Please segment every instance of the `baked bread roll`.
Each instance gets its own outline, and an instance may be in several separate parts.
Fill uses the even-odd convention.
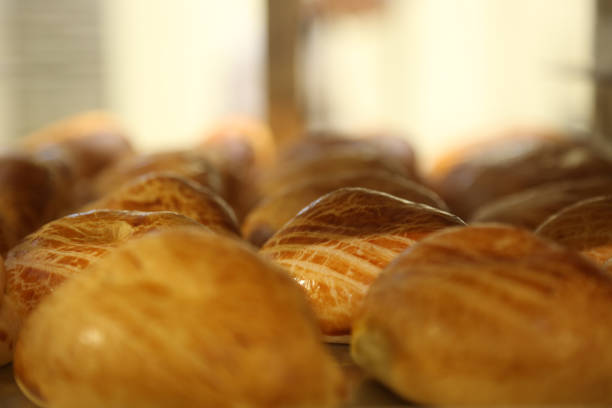
[[[567,206],[587,198],[607,194],[612,194],[612,177],[605,177],[552,183],[539,186],[514,194],[502,198],[485,205],[476,212],[471,220],[473,222],[494,222],[510,224],[534,230],[550,216]]]
[[[172,173],[189,179],[209,188],[220,195],[223,191],[221,176],[218,171],[202,154],[188,151],[171,151],[137,155],[121,161],[104,171],[98,178],[96,182],[96,192],[100,197],[111,192],[126,183],[138,177],[151,173],[159,172]]]
[[[612,170],[612,162],[601,155],[599,151],[587,142],[554,135],[536,133],[531,136],[515,137],[519,135],[491,141],[486,144],[470,150],[465,153],[462,160],[435,171],[432,177],[432,185],[449,206],[453,212],[465,219],[470,218],[479,207],[498,199],[543,184],[557,181],[578,180],[590,177],[609,175]]]
[[[188,179],[170,174],[158,173],[152,173],[135,179],[100,199],[86,206],[83,211],[95,209],[113,209],[152,212],[157,211],[172,211],[192,218],[216,232],[240,235],[239,229],[236,218],[232,210],[223,199],[208,189]]]
[[[71,203],[70,197],[63,179],[57,171],[23,154],[10,153],[0,156],[0,254],[3,255],[21,239],[44,223],[60,215]]]
[[[261,183],[261,190],[264,197],[274,194],[281,190],[297,184],[308,178],[325,175],[329,176],[350,171],[358,172],[371,171],[381,171],[411,179],[411,175],[400,161],[391,157],[387,157],[374,149],[356,149],[339,147],[328,149],[316,155],[297,159],[288,163],[280,163],[274,168],[262,176]]]
[[[338,406],[343,396],[344,385],[341,371],[321,342],[316,324],[298,287],[279,269],[262,259],[244,243],[215,234],[191,230],[176,230],[148,236],[128,243],[95,265],[86,273],[68,282],[46,299],[27,321],[16,348],[14,367],[17,383],[27,396],[40,405],[63,407],[306,407],[325,407]]]
[[[205,135],[202,143],[198,146],[201,151],[221,173],[225,190],[225,198],[235,211],[240,221],[259,199],[259,192],[257,186],[257,180],[261,172],[272,165],[276,157],[276,145],[270,129],[263,123],[256,120],[244,117],[234,117],[223,121]]]
[[[408,400],[421,404],[438,406],[505,405],[575,405],[612,403],[612,360],[609,346],[612,341],[612,279],[596,266],[573,251],[562,248],[521,229],[492,225],[449,229],[429,236],[398,257],[372,285],[354,325],[351,348],[353,358],[362,368]]]
[[[30,152],[40,152],[49,149],[61,149],[69,156],[79,178],[90,178],[106,167],[120,159],[133,153],[132,147],[123,128],[115,118],[105,112],[97,111],[91,111],[72,116],[49,125],[27,136],[21,140],[21,145]]]
[[[131,211],[105,210],[95,210],[90,212],[74,214],[52,221],[26,237],[8,253],[5,263],[6,273],[6,290],[0,306],[0,365],[11,362],[13,346],[23,320],[38,304],[40,300],[52,292],[67,279],[78,274],[91,264],[105,256],[113,249],[136,237],[155,231],[187,226],[205,227],[190,218],[172,212],[156,212],[150,213]]]
[[[401,176],[391,174],[381,171],[346,171],[341,173],[329,175],[320,175],[306,180],[294,186],[282,190],[271,196],[264,199],[249,213],[242,226],[243,236],[256,246],[260,247],[279,229],[302,209],[321,196],[342,187],[360,187],[380,191],[406,200],[429,205],[446,211],[446,205],[434,192],[423,186]]]
[[[581,201],[563,209],[550,217],[536,229],[536,235],[553,240],[564,246],[580,252],[600,265],[605,267],[612,273],[612,196],[605,196],[592,198]]]
[[[377,153],[382,157],[388,158],[402,165],[404,173],[411,179],[421,181],[417,171],[416,158],[414,150],[406,138],[389,134],[374,133],[370,134],[355,134],[349,135],[331,131],[317,131],[307,133],[303,137],[283,148],[279,154],[278,162],[284,164],[303,159],[313,158],[325,153],[330,150],[345,151],[349,150],[354,151],[364,150]]]
[[[370,285],[388,263],[400,253],[425,236],[440,229],[464,224],[458,217],[431,207],[403,200],[381,192],[359,188],[343,188],[328,194],[311,204],[280,229],[261,249],[262,254],[282,266],[304,289],[318,318],[322,332],[328,336],[345,336],[350,334],[354,314]]]

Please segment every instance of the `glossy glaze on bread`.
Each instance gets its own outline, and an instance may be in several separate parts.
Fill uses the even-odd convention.
[[[124,157],[133,154],[132,147],[123,128],[113,116],[101,111],[91,111],[75,115],[50,124],[20,140],[20,144],[30,152],[40,152],[52,149],[58,149],[69,155],[75,170],[79,178],[90,178],[106,167]]]
[[[525,230],[495,225],[448,229],[429,236],[398,257],[372,286],[355,322],[352,341],[352,354],[355,361],[367,371],[406,399],[422,404],[448,406],[546,404],[612,404],[612,356],[609,345],[612,340],[612,280],[604,271],[574,252],[537,237]]]
[[[186,178],[170,174],[153,173],[135,179],[100,199],[86,206],[83,210],[102,209],[111,209],[152,212],[157,211],[173,211],[191,218],[217,232],[226,233],[240,234],[236,218],[232,210],[223,199],[210,190]]]
[[[138,155],[121,161],[104,171],[98,178],[96,182],[96,190],[99,195],[107,194],[135,178],[151,173],[158,172],[171,173],[188,178],[221,194],[223,190],[221,176],[216,168],[201,154],[189,151],[170,151]]]
[[[106,407],[332,407],[340,404],[345,390],[341,371],[321,342],[316,322],[299,288],[282,270],[258,256],[251,248],[237,240],[202,231],[178,230],[154,234],[130,242],[102,260],[86,273],[65,284],[43,302],[27,322],[17,344],[14,366],[16,379],[22,390],[33,400],[46,406],[99,408]]]
[[[245,117],[232,117],[222,121],[204,135],[204,139],[197,149],[210,160],[221,173],[225,192],[224,197],[234,210],[239,220],[243,219],[246,214],[256,203],[259,199],[257,180],[262,171],[272,166],[276,157],[276,145],[271,131],[266,124],[254,119]]]
[[[596,197],[584,200],[567,207],[553,215],[537,228],[536,235],[553,240],[562,245],[580,252],[600,265],[610,268],[610,262],[612,258],[612,195],[602,197]]]
[[[4,338],[0,343],[0,365],[9,362],[12,356],[12,349],[15,338],[23,319],[37,306],[41,299],[53,291],[67,279],[79,273],[117,247],[131,239],[156,231],[184,226],[205,227],[190,218],[172,212],[159,212],[149,213],[133,211],[105,210],[96,210],[88,212],[75,214],[50,222],[26,237],[9,252],[5,261],[6,275],[6,289],[0,308],[0,338]]]
[[[387,158],[395,163],[400,164],[406,177],[413,180],[421,180],[418,172],[415,152],[411,145],[406,138],[397,135],[382,133],[369,133],[347,134],[331,131],[322,130],[308,132],[302,137],[284,146],[279,153],[277,160],[281,166],[300,160],[315,158],[319,156],[325,156],[329,151],[346,152],[371,152],[382,158]]]
[[[445,203],[431,190],[415,182],[398,175],[394,175],[384,171],[369,170],[365,171],[355,171],[350,170],[335,174],[314,176],[265,198],[249,213],[242,226],[243,235],[253,244],[260,247],[279,229],[302,209],[313,201],[330,192],[343,187],[360,187],[380,191],[406,200],[425,204],[445,210],[447,209]]]
[[[448,213],[426,206],[407,201],[379,192],[358,188],[344,188],[327,194],[307,207],[278,231],[261,249],[261,253],[283,266],[294,279],[304,288],[318,317],[322,331],[327,335],[345,335],[350,333],[353,315],[371,283],[391,260],[415,242],[438,229],[464,224],[460,219]]]
[[[612,162],[587,141],[569,138],[562,135],[551,136],[546,131],[543,135],[535,134],[531,137],[511,138],[490,141],[479,149],[474,149],[462,159],[432,177],[434,188],[447,203],[453,212],[466,219],[471,217],[477,209],[488,203],[536,186],[559,181],[580,180],[586,178],[610,175],[612,168]]]
[[[51,168],[26,155],[18,154],[4,154],[0,158],[0,254],[4,255],[11,248],[22,238],[46,222],[60,215],[70,206],[71,202],[65,180]]]
[[[376,149],[367,148],[351,149],[329,149],[316,155],[303,157],[287,163],[280,163],[274,168],[264,174],[261,180],[261,189],[264,196],[272,194],[301,182],[307,178],[324,175],[331,175],[348,171],[383,171],[391,174],[400,175],[407,178],[411,178],[411,174],[400,161],[391,157],[387,157]]]
[[[471,220],[473,222],[495,222],[509,224],[534,230],[549,217],[565,207],[584,199],[605,194],[612,194],[612,177],[597,177],[578,180],[558,182],[543,185],[510,195],[485,205],[476,212]]]

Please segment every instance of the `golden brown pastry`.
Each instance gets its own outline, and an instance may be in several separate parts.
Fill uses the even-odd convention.
[[[406,138],[389,134],[374,133],[368,134],[346,134],[330,131],[307,132],[303,137],[283,148],[280,153],[278,159],[281,164],[289,163],[298,160],[316,157],[330,150],[347,151],[365,151],[374,152],[401,165],[406,176],[411,179],[421,181],[417,171],[415,152]]]
[[[136,237],[155,231],[186,226],[206,228],[192,219],[172,212],[155,212],[149,213],[133,211],[105,210],[96,210],[88,212],[70,215],[51,222],[26,237],[8,253],[5,263],[6,273],[6,290],[0,306],[0,365],[11,361],[13,345],[23,320],[38,305],[39,301],[53,291],[67,279],[78,274],[91,264],[105,256],[113,249]]]
[[[218,193],[222,193],[223,189],[221,177],[218,171],[202,154],[188,151],[172,151],[138,155],[128,158],[117,163],[100,174],[96,182],[96,192],[100,197],[109,193],[135,178],[151,173],[157,172],[172,173],[192,180]]]
[[[132,148],[124,130],[115,118],[105,112],[97,111],[91,111],[69,117],[51,124],[25,137],[20,143],[30,152],[40,152],[49,149],[60,149],[69,155],[79,177],[90,178],[104,168],[120,159],[133,153]]]
[[[150,235],[126,244],[95,265],[86,273],[65,284],[43,302],[27,321],[17,344],[14,363],[15,377],[20,387],[29,398],[41,405],[59,407],[117,408],[160,407],[330,407],[339,405],[343,396],[344,385],[341,371],[320,341],[316,323],[298,287],[281,270],[262,259],[245,244],[216,234],[190,230],[176,230]]]
[[[329,336],[341,336],[350,334],[353,316],[368,288],[384,267],[400,253],[425,236],[439,229],[464,224],[458,217],[431,207],[411,202],[380,192],[359,188],[343,188],[328,194],[313,203],[282,227],[261,249],[261,253],[285,268],[292,277],[303,287],[317,315],[322,332]]]
[[[578,180],[589,177],[609,175],[612,170],[612,162],[601,155],[599,151],[587,142],[553,134],[536,132],[526,136],[516,135],[493,141],[469,150],[462,155],[462,159],[438,167],[432,178],[432,185],[449,206],[452,211],[465,219],[470,218],[479,207],[508,195],[543,184],[557,181]]]
[[[523,227],[534,231],[539,225],[549,217],[566,206],[587,198],[605,194],[612,194],[612,176],[604,178],[592,178],[552,183],[539,186],[501,198],[482,207],[476,212],[471,220],[473,222],[493,222],[504,223]]]
[[[612,341],[612,279],[602,270],[576,253],[539,238],[525,230],[495,225],[448,229],[429,236],[398,257],[372,286],[355,321],[351,346],[353,358],[360,366],[406,399],[421,404],[439,406],[503,405],[512,406],[527,404],[534,406],[572,404],[576,406],[612,403],[612,356],[609,345]]]
[[[401,176],[391,174],[387,172],[371,170],[358,172],[350,171],[329,175],[321,175],[309,178],[298,184],[280,191],[275,194],[264,199],[249,213],[242,226],[243,236],[256,246],[260,247],[279,229],[302,209],[321,196],[342,187],[360,187],[380,191],[406,200],[429,205],[446,211],[446,205],[434,192],[423,186]]]
[[[580,252],[600,265],[607,267],[612,272],[611,264],[612,256],[612,196],[590,198],[579,202],[563,209],[550,217],[536,229],[536,234],[542,237],[551,239],[564,246]]]
[[[86,206],[83,211],[95,209],[112,209],[150,212],[155,211],[170,211],[179,213],[195,220],[217,232],[240,235],[238,224],[232,209],[219,196],[203,186],[188,179],[170,174],[158,173],[152,173],[135,179],[100,199]]]
[[[205,135],[204,140],[199,147],[201,151],[221,172],[225,189],[224,197],[234,209],[239,219],[242,220],[244,216],[260,197],[256,182],[261,172],[273,164],[276,154],[276,146],[271,131],[265,124],[254,119],[243,117],[235,117],[223,121]]]
[[[372,149],[354,149],[340,147],[332,149],[328,149],[311,157],[299,158],[288,163],[280,163],[261,178],[261,186],[262,196],[268,196],[274,194],[281,190],[297,184],[308,178],[325,175],[329,176],[348,171],[360,172],[367,171],[383,171],[395,175],[399,175],[409,179],[412,178],[401,162],[391,157],[386,157],[379,152]]]
[[[51,168],[23,154],[9,153],[0,156],[0,254],[3,255],[21,239],[44,223],[62,214],[71,203],[65,180],[60,174]]]

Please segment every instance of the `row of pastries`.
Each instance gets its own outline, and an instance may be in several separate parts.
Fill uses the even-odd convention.
[[[19,145],[0,156],[0,273],[0,364],[13,363],[16,382],[30,400],[42,407],[175,407],[182,406],[307,407],[340,406],[352,398],[345,374],[324,343],[349,343],[354,364],[411,403],[436,405],[487,404],[612,404],[612,267],[612,161],[588,141],[553,132],[527,130],[501,136],[444,156],[430,175],[421,175],[414,150],[406,139],[388,134],[347,135],[315,131],[288,145],[277,146],[267,126],[250,119],[234,119],[220,124],[187,150],[138,153],[116,119],[102,112],[88,112],[53,124],[19,141]]]

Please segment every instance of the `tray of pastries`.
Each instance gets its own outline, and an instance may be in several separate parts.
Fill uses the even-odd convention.
[[[236,117],[203,134],[200,143],[181,150],[138,152],[117,120],[104,112],[89,112],[54,123],[26,137],[0,157],[0,398],[2,407],[338,407],[486,405],[612,405],[612,354],[607,358],[612,335],[612,160],[590,141],[555,132],[526,129],[445,155],[430,174],[423,174],[408,139],[386,134],[347,135],[331,132],[311,132],[296,141],[279,147],[264,123]]]

